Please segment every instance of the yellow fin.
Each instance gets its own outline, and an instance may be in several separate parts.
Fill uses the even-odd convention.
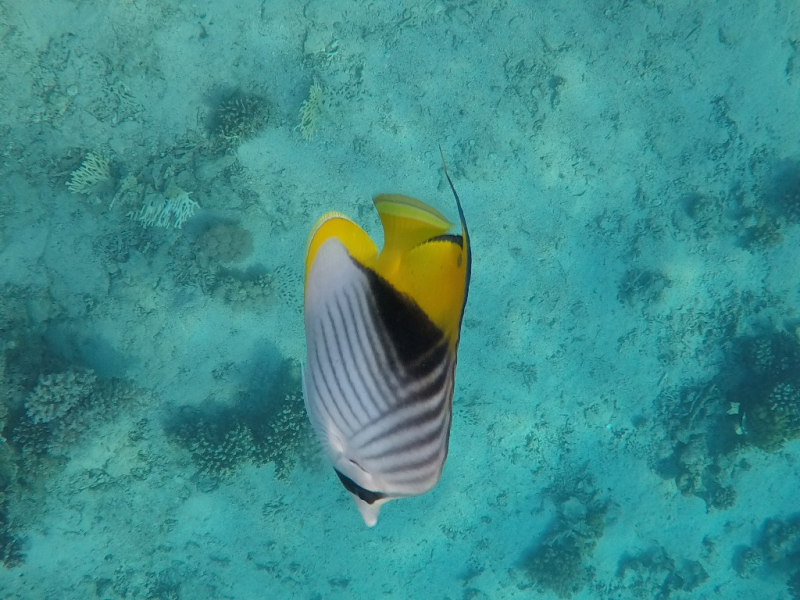
[[[380,217],[384,231],[385,237],[383,252],[404,252],[432,238],[446,233],[453,225],[436,209],[421,201],[411,197],[397,194],[381,194],[373,200]]]
[[[438,210],[414,198],[397,194],[382,194],[373,199],[384,230],[384,246],[374,267],[383,276],[391,282],[406,253],[417,246],[448,231],[452,225]]]
[[[455,343],[457,339],[467,282],[467,260],[463,246],[463,236],[444,236],[453,224],[437,210],[421,201],[407,196],[386,194],[375,197],[374,202],[383,224],[385,241],[384,246],[375,262],[367,264],[399,291],[411,297],[437,326]]]
[[[308,239],[305,267],[305,278],[306,282],[315,257],[322,244],[331,238],[337,238],[345,247],[350,255],[361,264],[374,263],[378,253],[376,245],[364,231],[354,222],[343,214],[336,212],[327,212],[319,219],[312,229]]]
[[[435,325],[441,329],[454,348],[458,340],[461,317],[467,291],[468,279],[467,271],[468,263],[464,248],[457,242],[464,239],[459,236],[444,236],[424,243],[414,248],[405,255],[402,261],[402,268],[394,278],[393,284],[396,288],[412,297]]]

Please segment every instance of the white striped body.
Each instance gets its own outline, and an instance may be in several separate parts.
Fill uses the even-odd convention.
[[[305,309],[305,323],[308,357],[304,379],[306,408],[312,423],[339,477],[354,499],[367,525],[375,525],[380,506],[389,499],[418,495],[432,489],[440,478],[448,447],[454,384],[455,358],[446,336],[408,296],[399,292],[374,271],[358,263],[339,240],[332,236],[322,244],[307,275]]]

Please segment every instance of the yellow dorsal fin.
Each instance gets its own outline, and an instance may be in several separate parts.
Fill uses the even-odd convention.
[[[391,275],[404,255],[417,246],[448,231],[452,225],[438,210],[414,198],[397,194],[381,194],[373,200],[380,217],[384,231],[384,245],[379,257],[377,266],[385,277],[391,280]]]
[[[413,298],[434,323],[455,343],[465,291],[465,269],[464,250],[453,238],[443,237],[452,227],[452,223],[437,210],[421,201],[407,196],[386,194],[376,197],[374,201],[384,228],[384,246],[376,260],[367,264],[399,291]]]
[[[434,323],[448,338],[453,348],[457,342],[462,310],[466,293],[467,277],[466,278],[467,263],[463,247],[457,241],[457,236],[450,238],[435,239],[422,244],[413,249],[403,257],[403,268],[394,278],[395,287],[412,297]]]

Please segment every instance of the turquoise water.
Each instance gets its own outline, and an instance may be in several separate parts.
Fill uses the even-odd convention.
[[[795,2],[542,2],[426,0],[399,3],[341,2],[8,1],[0,3],[0,285],[0,560],[0,599],[231,599],[800,598],[800,313],[800,13]],[[472,283],[461,336],[449,454],[439,486],[423,496],[387,503],[375,528],[368,528],[318,448],[303,409],[301,371],[305,358],[302,296],[306,236],[319,215],[333,209],[351,216],[379,241],[382,232],[370,198],[385,191],[418,197],[458,221],[439,157],[440,145],[464,207],[473,247]]]

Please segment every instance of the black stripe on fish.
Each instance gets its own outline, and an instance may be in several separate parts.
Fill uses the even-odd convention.
[[[345,335],[348,345],[349,355],[354,373],[350,376],[361,382],[361,388],[367,397],[362,400],[362,406],[365,400],[369,406],[368,414],[372,420],[386,407],[380,398],[380,391],[375,374],[372,368],[372,361],[368,358],[374,355],[374,348],[365,348],[359,332],[359,320],[356,315],[351,299],[345,294],[343,303],[340,297],[336,298],[337,306],[340,312],[342,320],[346,322]],[[363,314],[358,316],[363,318]]]
[[[322,342],[325,349],[325,356],[327,364],[330,366],[330,372],[332,377],[332,381],[328,378],[325,372],[320,369],[321,373],[335,405],[337,409],[343,417],[349,426],[351,431],[358,426],[363,424],[359,418],[342,386],[340,379],[340,369],[333,368],[337,363],[333,361],[331,345],[335,343],[335,325],[330,318],[330,311],[328,307],[328,318],[326,322],[333,330],[330,337],[325,326],[322,326]],[[342,411],[346,408],[349,416]],[[337,348],[333,348],[335,355]],[[342,356],[339,352],[337,356]]]
[[[425,397],[418,396],[413,404],[408,404],[404,406],[399,406],[381,415],[379,419],[370,424],[368,430],[373,432],[367,439],[358,439],[359,447],[365,448],[371,445],[377,445],[381,438],[397,434],[410,427],[417,427],[430,424],[439,421],[442,414],[450,409],[450,404],[447,394],[451,388],[445,380],[439,393]],[[419,412],[409,410],[409,406],[416,406],[428,402],[432,404]]]
[[[317,397],[322,398],[331,399],[331,401],[324,401],[319,403],[326,411],[333,422],[342,429],[343,433],[352,434],[352,427],[346,415],[342,412],[342,408],[335,398],[328,379],[321,365],[324,363],[320,355],[320,350],[319,345],[315,344],[314,349],[316,362],[310,366],[311,377],[314,387],[318,393]],[[328,409],[331,403],[339,418],[337,419],[333,413]],[[321,386],[324,386],[325,394],[321,393],[322,391]]]
[[[355,495],[368,504],[372,504],[377,501],[387,497],[387,495],[382,493],[368,490],[360,486],[351,479],[343,474],[337,469],[333,469],[346,489],[350,492]]]
[[[328,307],[328,316],[333,325],[334,334],[339,355],[344,359],[342,363],[343,379],[346,383],[348,388],[345,392],[347,399],[353,397],[358,403],[358,412],[356,416],[360,427],[374,418],[374,406],[370,400],[369,405],[365,404],[363,396],[354,381],[359,381],[361,377],[357,367],[358,361],[354,352],[349,333],[354,324],[346,318],[341,306],[340,300],[337,294],[334,298],[334,308],[338,317],[338,322],[331,311],[331,306]],[[341,327],[336,326],[341,323]],[[351,372],[355,369],[355,373]],[[363,418],[359,418],[360,414]]]
[[[382,324],[391,341],[400,361],[407,369],[418,365],[421,358],[425,357],[429,351],[440,343],[443,337],[443,333],[413,300],[397,291],[390,283],[371,269],[362,267],[369,280],[369,287],[377,310],[378,322]]]

